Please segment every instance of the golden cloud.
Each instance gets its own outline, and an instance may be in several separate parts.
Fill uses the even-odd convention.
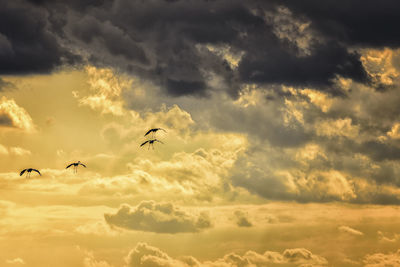
[[[338,227],[339,231],[345,233],[356,236],[362,236],[365,234],[360,231],[352,228],[348,226],[342,226]]]
[[[306,249],[303,248],[287,249],[282,253],[270,251],[266,251],[262,254],[252,251],[248,251],[242,256],[235,253],[231,253],[226,255],[222,258],[215,261],[209,261],[201,262],[191,256],[180,257],[176,259],[169,256],[169,255],[157,248],[144,243],[138,243],[136,247],[132,249],[125,259],[126,263],[126,267],[151,267],[217,267],[240,266],[269,266],[270,264],[274,264],[274,266],[284,266],[301,267],[299,266],[317,267],[328,266],[328,261],[324,258],[318,255],[315,255]]]
[[[8,264],[17,265],[24,265],[25,263],[25,261],[21,258],[13,258],[15,259],[6,260],[7,265]]]
[[[342,119],[321,121],[315,125],[317,135],[330,137],[341,136],[350,138],[354,138],[358,136],[359,132],[359,126],[357,125],[352,124],[352,119],[350,118],[344,118]]]
[[[400,250],[397,251],[397,252],[385,254],[381,253],[370,254],[365,256],[363,261],[364,265],[364,267],[382,267],[391,266],[395,267],[396,266],[400,266]]]
[[[133,80],[121,75],[116,75],[112,69],[108,68],[97,68],[93,66],[87,66],[85,69],[88,76],[89,87],[91,94],[81,98],[80,97],[78,92],[74,91],[72,95],[76,98],[80,98],[79,103],[82,105],[86,105],[95,110],[100,110],[102,114],[112,114],[118,116],[124,115],[126,111],[123,106],[124,103],[121,96],[122,91],[130,88],[132,84]]]
[[[0,126],[2,126],[20,129],[27,132],[34,132],[35,128],[32,119],[28,113],[25,109],[17,105],[13,99],[7,99],[4,95],[0,100]]]
[[[394,85],[395,80],[399,77],[399,73],[396,69],[393,63],[395,58],[399,58],[399,50],[394,50],[386,48],[382,50],[374,49],[368,49],[364,50],[362,55],[360,59],[365,69],[370,76],[377,85],[381,85],[388,86]]]

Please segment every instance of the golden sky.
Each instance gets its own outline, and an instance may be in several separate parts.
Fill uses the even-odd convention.
[[[115,267],[229,267],[281,266],[304,267],[339,266],[400,266],[400,188],[400,94],[399,90],[400,52],[396,46],[362,39],[364,32],[353,25],[360,39],[348,40],[328,27],[323,19],[289,1],[284,5],[259,6],[234,2],[230,10],[215,3],[199,4],[195,11],[181,1],[136,3],[153,21],[151,25],[132,9],[132,18],[123,11],[133,7],[126,1],[107,1],[91,4],[20,0],[0,10],[15,14],[5,21],[15,26],[15,34],[0,25],[0,63],[9,64],[8,68],[0,66],[0,266]],[[142,147],[146,131],[156,126],[166,130],[156,132],[156,138],[164,142]],[[35,37],[24,31],[21,22],[37,26]],[[235,22],[226,29],[214,12]],[[199,14],[214,22],[215,29],[195,19]],[[79,166],[77,173],[65,167],[79,160],[88,167]],[[26,168],[37,168],[42,175],[32,172],[29,178],[19,172]],[[153,10],[163,13],[161,21],[154,17]],[[178,14],[169,5],[194,17]],[[291,64],[289,68],[278,66],[280,62]],[[87,13],[83,14],[80,5],[85,6]],[[184,36],[177,42],[172,36]],[[323,26],[315,27],[317,19]],[[165,30],[161,22],[170,25]]]

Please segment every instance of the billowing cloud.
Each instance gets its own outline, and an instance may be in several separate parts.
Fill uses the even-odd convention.
[[[103,115],[108,113],[119,116],[123,115],[125,112],[123,105],[124,104],[121,97],[122,91],[130,88],[132,81],[125,77],[116,76],[112,70],[107,68],[97,68],[93,66],[86,66],[85,69],[88,75],[88,80],[90,95],[84,96],[81,97],[77,92],[73,91],[74,96],[79,99],[80,105],[85,105],[95,110],[100,110]]]
[[[164,233],[197,232],[203,229],[211,227],[211,221],[207,213],[202,212],[198,215],[193,215],[181,210],[170,203],[156,203],[153,201],[143,201],[135,207],[131,207],[128,205],[122,205],[116,214],[106,214],[104,215],[106,222],[110,225],[131,230],[147,231],[151,232]]]
[[[0,100],[0,126],[2,126],[21,129],[27,132],[31,132],[35,130],[35,128],[32,119],[25,109],[17,105],[17,103],[12,99],[7,99],[4,95]]]
[[[189,256],[181,257],[176,259],[169,256],[169,255],[157,248],[144,243],[139,243],[129,254],[125,259],[128,266],[150,266],[159,267],[163,266],[198,267],[213,267],[236,266],[269,266],[269,264],[274,264],[274,266],[304,266],[317,267],[328,266],[328,263],[326,259],[320,256],[312,254],[311,252],[303,248],[287,249],[282,253],[270,251],[267,251],[262,254],[257,253],[253,251],[248,251],[242,256],[235,253],[227,254],[222,258],[215,261],[211,261],[199,262],[196,258]]]

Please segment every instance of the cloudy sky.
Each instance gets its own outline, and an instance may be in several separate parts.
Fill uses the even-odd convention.
[[[234,0],[0,0],[0,266],[119,267],[239,267],[272,266],[276,267],[359,266],[375,267],[400,265],[400,56],[400,38],[398,32],[400,5],[396,0],[373,1],[293,0],[248,1]],[[139,145],[149,139],[143,134],[152,127],[163,127],[155,136],[165,144],[155,143],[153,148]],[[18,174],[23,168],[38,168],[43,176],[32,173],[29,179]],[[80,166],[76,174],[67,165],[78,160],[86,164],[87,168]]]

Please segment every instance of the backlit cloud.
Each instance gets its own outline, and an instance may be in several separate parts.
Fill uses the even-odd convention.
[[[17,103],[12,99],[7,99],[4,95],[0,100],[0,126],[10,127],[11,128],[15,128],[23,130],[27,132],[33,132],[35,129],[32,119],[25,109],[17,105]]]
[[[80,97],[76,91],[74,96],[79,99],[79,103],[82,105],[86,105],[95,110],[100,110],[103,115],[108,113],[119,116],[123,115],[125,111],[123,106],[124,104],[121,95],[123,90],[129,89],[132,83],[131,80],[121,76],[116,76],[112,70],[107,68],[97,68],[93,66],[87,66],[85,69],[88,75],[88,82],[90,91],[90,95]]]

